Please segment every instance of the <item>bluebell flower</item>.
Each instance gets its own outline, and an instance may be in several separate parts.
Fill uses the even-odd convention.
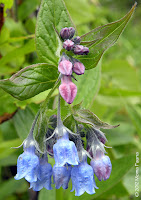
[[[75,196],[79,196],[83,194],[85,191],[89,194],[94,194],[95,192],[95,188],[97,188],[98,189],[95,183],[93,170],[91,166],[87,164],[87,162],[86,161],[82,161],[78,166],[74,166],[71,171],[72,186],[72,190],[70,191],[74,191],[75,189]]]
[[[67,131],[62,137],[58,139],[56,144],[54,144],[53,149],[54,157],[56,165],[57,166],[63,166],[67,163],[71,165],[78,165],[79,161],[79,159],[76,147],[74,143],[75,142],[70,141],[69,138]]]
[[[72,167],[70,166],[64,166],[60,167],[56,166],[56,163],[53,168],[53,178],[55,185],[56,189],[59,189],[62,185],[63,189],[67,189],[68,188],[68,184],[71,176],[71,171]]]
[[[39,163],[39,159],[37,155],[35,153],[35,147],[33,146],[26,148],[24,152],[25,153],[23,153],[18,157],[17,164],[17,173],[15,177],[13,177],[17,180],[22,179],[20,178],[24,178],[29,182],[33,182],[37,181],[37,174]]]
[[[96,158],[91,160],[91,163],[90,163],[93,169],[95,174],[99,180],[100,182],[103,178],[104,181],[108,179],[109,179],[111,173],[112,167],[112,165],[109,157],[104,155],[105,154],[101,155],[103,156],[97,157]]]
[[[31,188],[35,191],[40,191],[43,187],[47,189],[47,190],[51,190],[52,189],[51,184],[52,168],[52,166],[48,163],[46,158],[41,158],[40,160],[40,164],[38,169],[37,174],[38,177],[36,182],[31,182],[30,185],[30,190]]]

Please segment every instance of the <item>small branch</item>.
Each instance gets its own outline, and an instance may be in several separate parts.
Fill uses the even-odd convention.
[[[1,30],[4,24],[4,4],[2,2],[0,5],[0,33],[1,31]]]
[[[4,122],[9,120],[16,114],[17,110],[16,111],[10,114],[8,113],[3,114],[5,115],[0,116],[0,124],[2,124]]]

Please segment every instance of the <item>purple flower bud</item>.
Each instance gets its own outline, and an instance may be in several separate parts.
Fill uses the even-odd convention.
[[[64,28],[60,31],[60,35],[63,40],[66,39],[70,39],[74,36],[75,32],[75,29],[73,27],[69,27],[69,28],[66,27]]]
[[[89,48],[88,47],[84,47],[83,50],[83,54],[86,55],[89,53]]]
[[[60,86],[59,87],[59,91],[63,99],[69,104],[71,104],[74,100],[75,97],[77,93],[77,89],[76,85],[72,82],[71,77],[72,76],[63,76],[61,80],[62,82]]]
[[[81,39],[78,35],[77,37],[75,37],[72,41],[76,44],[80,44]]]
[[[83,63],[79,62],[75,62],[73,66],[73,70],[77,75],[81,75],[84,74],[85,69],[85,65],[84,67]]]
[[[109,157],[104,155],[102,156],[98,157],[100,158],[96,157],[96,159],[92,159],[90,163],[90,165],[91,165],[93,169],[95,174],[99,180],[100,182],[103,178],[104,181],[108,179],[110,176],[112,168],[111,162]]]
[[[84,45],[76,45],[74,49],[74,54],[81,55],[87,55],[89,53],[89,49],[88,48],[83,46]]]
[[[68,39],[69,40],[66,40],[63,44],[63,48],[64,48],[68,51],[72,50],[74,46],[74,42]]]
[[[65,27],[66,28],[61,29],[60,34],[61,38],[64,39],[68,39],[69,37],[69,28]]]
[[[71,75],[72,73],[72,63],[70,61],[66,60],[63,59],[59,64],[58,68],[59,72],[63,74],[64,75]]]
[[[73,27],[69,27],[69,39],[70,39],[74,36],[75,32],[75,29]]]

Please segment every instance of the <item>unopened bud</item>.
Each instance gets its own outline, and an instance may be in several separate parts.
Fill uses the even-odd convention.
[[[74,54],[81,55],[87,55],[89,53],[89,49],[88,48],[83,46],[84,45],[76,45],[74,49]]]
[[[75,37],[72,41],[76,44],[80,44],[81,39],[78,35],[77,37]]]
[[[97,177],[99,180],[100,182],[103,178],[104,181],[108,179],[110,176],[112,168],[111,162],[109,157],[104,155],[103,156],[98,159],[99,158],[93,159],[91,160],[90,164],[92,167],[94,171],[94,173]]]
[[[75,29],[73,27],[69,27],[69,39],[70,39],[74,36],[75,32]]]
[[[60,31],[60,35],[63,40],[67,39],[71,39],[74,35],[75,33],[75,29],[73,27],[69,27],[69,28],[66,27],[64,28]]]
[[[72,63],[68,60],[63,59],[59,64],[58,69],[59,72],[64,75],[71,75],[72,73]]]
[[[74,42],[68,39],[69,40],[66,40],[63,44],[63,48],[64,48],[68,51],[72,50],[74,46]]]
[[[71,77],[72,76],[63,76],[61,80],[62,83],[61,84],[59,87],[59,91],[63,99],[69,104],[71,104],[74,100],[75,97],[77,93],[77,89],[76,85],[72,82]]]
[[[64,41],[64,39],[68,39],[69,37],[69,30],[66,26],[65,28],[61,29],[60,34],[61,37]]]
[[[79,62],[75,62],[73,66],[73,70],[77,75],[81,75],[84,74],[85,69],[85,65],[84,67],[83,63]]]
[[[88,47],[84,47],[83,50],[83,54],[86,55],[89,53],[89,48]]]

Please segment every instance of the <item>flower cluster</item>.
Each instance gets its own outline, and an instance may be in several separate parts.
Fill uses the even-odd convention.
[[[85,68],[85,66],[79,60],[75,59],[71,56],[67,56],[64,52],[59,62],[58,69],[58,70],[61,74],[61,84],[59,88],[59,91],[64,100],[69,104],[71,104],[73,101],[77,93],[77,89],[76,85],[72,82],[72,74],[73,72],[78,75],[80,75],[84,74]],[[86,55],[89,53],[89,49],[88,48],[81,45],[79,45],[81,40],[80,41],[80,37],[78,36],[74,38],[73,37],[75,33],[75,29],[72,27],[66,28],[68,27],[61,29],[60,36],[63,41],[63,48],[67,50],[67,51],[71,51],[75,54],[80,55]]]
[[[50,191],[53,188],[51,187],[52,181],[55,185],[56,189],[62,187],[67,190],[70,179],[72,180],[72,188],[71,192],[75,190],[75,195],[78,196],[82,195],[85,191],[89,194],[95,194],[95,188],[98,189],[95,182],[94,175],[95,174],[99,180],[99,181],[108,179],[110,175],[112,166],[109,157],[105,155],[104,143],[106,142],[106,138],[104,134],[98,129],[91,127],[84,128],[83,125],[77,127],[77,133],[74,133],[64,126],[61,120],[60,113],[60,97],[59,99],[57,120],[55,115],[51,116],[52,125],[53,129],[49,128],[47,132],[47,137],[45,141],[46,147],[46,152],[42,153],[39,149],[36,141],[33,137],[33,130],[35,125],[35,121],[30,133],[26,140],[24,140],[23,145],[24,153],[20,155],[17,161],[17,173],[14,179],[18,180],[24,178],[30,183],[30,187],[35,191],[40,191],[43,187]],[[83,130],[86,134],[87,142],[87,147],[85,151],[81,138]],[[50,156],[54,157],[55,163],[53,167],[48,163],[47,152]],[[87,157],[91,158],[90,166],[87,162]]]
[[[28,137],[24,140],[23,145],[24,152],[18,157],[17,164],[17,173],[14,179],[18,180],[24,178],[30,183],[30,187],[35,191],[40,191],[43,187],[50,191],[52,188],[51,186],[53,182],[57,190],[61,187],[67,190],[70,179],[72,180],[72,188],[71,192],[75,190],[75,195],[78,196],[82,195],[85,191],[89,194],[95,194],[95,188],[98,189],[96,185],[94,175],[96,175],[99,181],[108,179],[110,175],[112,167],[109,157],[106,155],[105,147],[105,143],[107,140],[104,134],[98,129],[94,128],[94,126],[90,126],[86,125],[85,127],[81,124],[76,123],[76,133],[74,133],[63,125],[61,118],[60,111],[60,94],[66,102],[70,104],[72,103],[77,93],[77,89],[76,85],[72,81],[73,76],[72,74],[73,72],[78,75],[84,74],[85,68],[83,64],[78,60],[69,55],[63,53],[59,61],[58,70],[61,74],[61,84],[59,88],[58,114],[51,116],[49,121],[51,124],[47,129],[45,141],[44,140],[45,151],[41,152],[36,141],[33,137],[33,132],[38,116],[37,114]],[[60,36],[63,41],[63,48],[74,53],[78,55],[86,55],[90,52],[88,48],[80,45],[80,37],[78,36],[74,38],[75,30],[72,26],[68,28],[63,28],[60,33]],[[55,162],[53,168],[48,162],[48,155],[54,158]],[[86,137],[87,141],[86,150],[84,148],[82,137]],[[88,156],[91,160],[90,164],[87,163],[87,158]]]

